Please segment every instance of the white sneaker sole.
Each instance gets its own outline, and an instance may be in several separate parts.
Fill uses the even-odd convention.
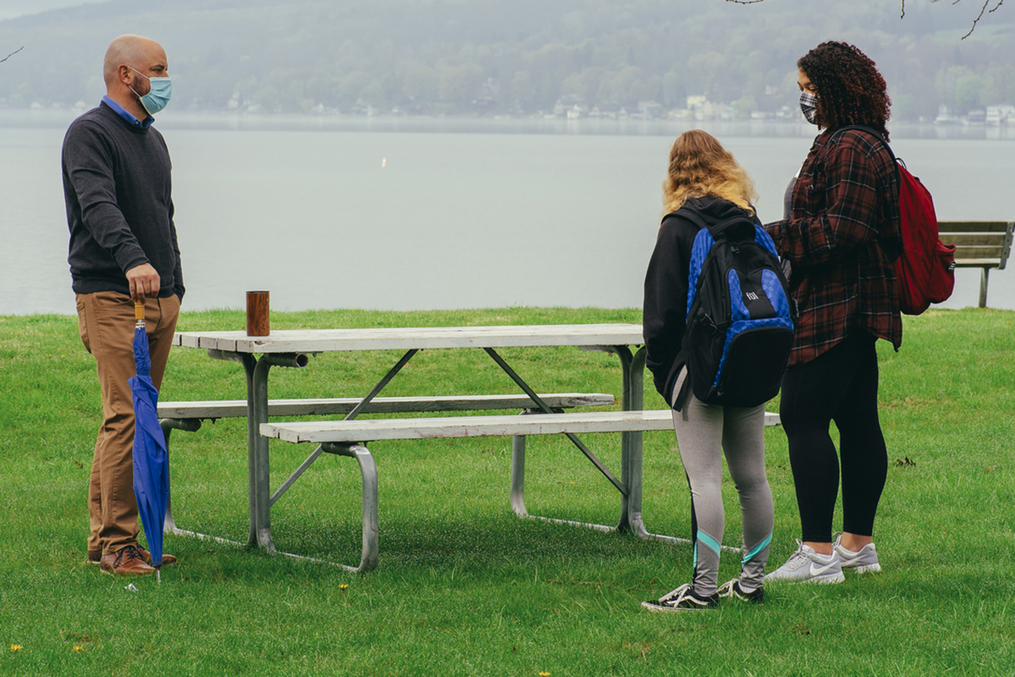
[[[664,606],[647,602],[642,602],[641,607],[656,613],[674,613],[691,612],[714,609],[716,607],[704,605],[689,607],[674,607]]]
[[[766,583],[771,582],[804,583],[827,584],[834,584],[844,582],[845,577],[841,570],[833,573],[804,578],[782,577],[776,577],[772,575],[765,576],[764,580]]]
[[[845,578],[844,574],[840,571],[833,574],[824,576],[820,576],[805,580],[800,582],[810,582],[820,584],[835,584],[844,582]]]
[[[881,572],[881,566],[877,563],[873,563],[875,564],[861,566],[849,567],[843,566],[843,569],[848,569],[849,571],[853,571],[859,574],[874,573]]]

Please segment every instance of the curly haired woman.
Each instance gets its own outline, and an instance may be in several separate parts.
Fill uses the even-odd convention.
[[[692,212],[709,226],[739,214],[759,223],[750,201],[755,197],[752,180],[715,138],[700,130],[690,130],[677,138],[671,149],[668,176],[664,183],[664,214],[645,280],[643,326],[648,364],[659,392],[672,407],[676,439],[692,495],[692,528],[695,558],[693,580],[658,599],[641,604],[652,611],[677,611],[715,607],[722,596],[757,603],[763,602],[763,579],[773,524],[773,501],[765,472],[764,449],[764,404],[752,407],[731,407],[702,403],[691,391],[682,346],[687,308],[689,267],[693,242],[701,226],[688,213]],[[724,513],[720,486],[723,453],[739,495],[743,519],[743,556],[740,576],[718,587],[719,560],[724,528]]]
[[[895,161],[882,143],[868,131],[842,128],[864,124],[888,139],[889,100],[884,80],[873,61],[853,45],[825,41],[798,60],[801,111],[808,121],[824,129],[815,141],[789,193],[785,220],[765,225],[783,259],[788,261],[790,291],[800,307],[794,345],[782,385],[780,415],[787,439],[802,527],[800,545],[784,565],[765,579],[835,583],[844,581],[843,568],[867,573],[881,570],[872,538],[875,516],[887,475],[887,453],[877,411],[878,371],[875,343],[878,338],[890,341],[897,351],[901,343],[902,327],[892,262],[901,252],[898,189]],[[833,542],[832,523],[841,478],[843,505],[843,534]],[[833,421],[841,434],[838,455],[829,431]]]

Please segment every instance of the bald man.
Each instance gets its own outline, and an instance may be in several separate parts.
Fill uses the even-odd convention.
[[[99,106],[78,117],[68,129],[63,145],[62,162],[64,191],[70,235],[69,261],[78,314],[80,338],[96,362],[103,404],[103,420],[95,445],[88,500],[90,533],[87,543],[89,561],[112,573],[135,576],[153,573],[150,554],[138,545],[138,510],[133,488],[132,452],[134,417],[129,378],[136,374],[133,351],[134,300],[143,300],[151,357],[151,378],[160,388],[184,290],[171,191],[171,161],[163,136],[152,125],[154,117],[168,102],[171,94],[166,54],[158,42],[127,34],[112,41],[103,62],[106,93]],[[163,555],[163,565],[177,561],[170,555]]]

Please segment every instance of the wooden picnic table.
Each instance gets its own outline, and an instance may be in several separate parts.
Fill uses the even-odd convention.
[[[271,366],[304,367],[313,355],[330,352],[405,351],[403,355],[345,418],[355,418],[419,350],[472,348],[484,350],[506,372],[525,394],[539,402],[535,392],[496,351],[501,348],[534,347],[574,347],[613,353],[619,356],[622,370],[622,410],[631,411],[643,410],[643,376],[645,361],[641,324],[528,325],[460,327],[317,329],[272,331],[268,337],[250,337],[242,331],[178,332],[173,343],[181,347],[205,349],[212,358],[235,361],[243,364],[247,383],[247,400],[250,526],[247,543],[271,551],[275,549],[271,535],[270,507],[316,458],[313,454],[273,495],[270,490],[269,439],[261,435],[261,425],[268,421],[268,380]],[[642,431],[628,430],[621,433],[621,476],[618,480],[578,439],[571,437],[594,465],[607,477],[621,495],[621,514],[617,529],[632,532],[640,537],[650,537],[642,521]]]

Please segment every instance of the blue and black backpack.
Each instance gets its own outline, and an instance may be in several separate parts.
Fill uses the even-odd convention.
[[[796,310],[771,237],[746,214],[709,225],[692,209],[680,213],[701,227],[693,242],[689,271],[686,327],[683,344],[692,391],[699,400],[711,404],[746,407],[762,404],[777,395],[793,344]]]

